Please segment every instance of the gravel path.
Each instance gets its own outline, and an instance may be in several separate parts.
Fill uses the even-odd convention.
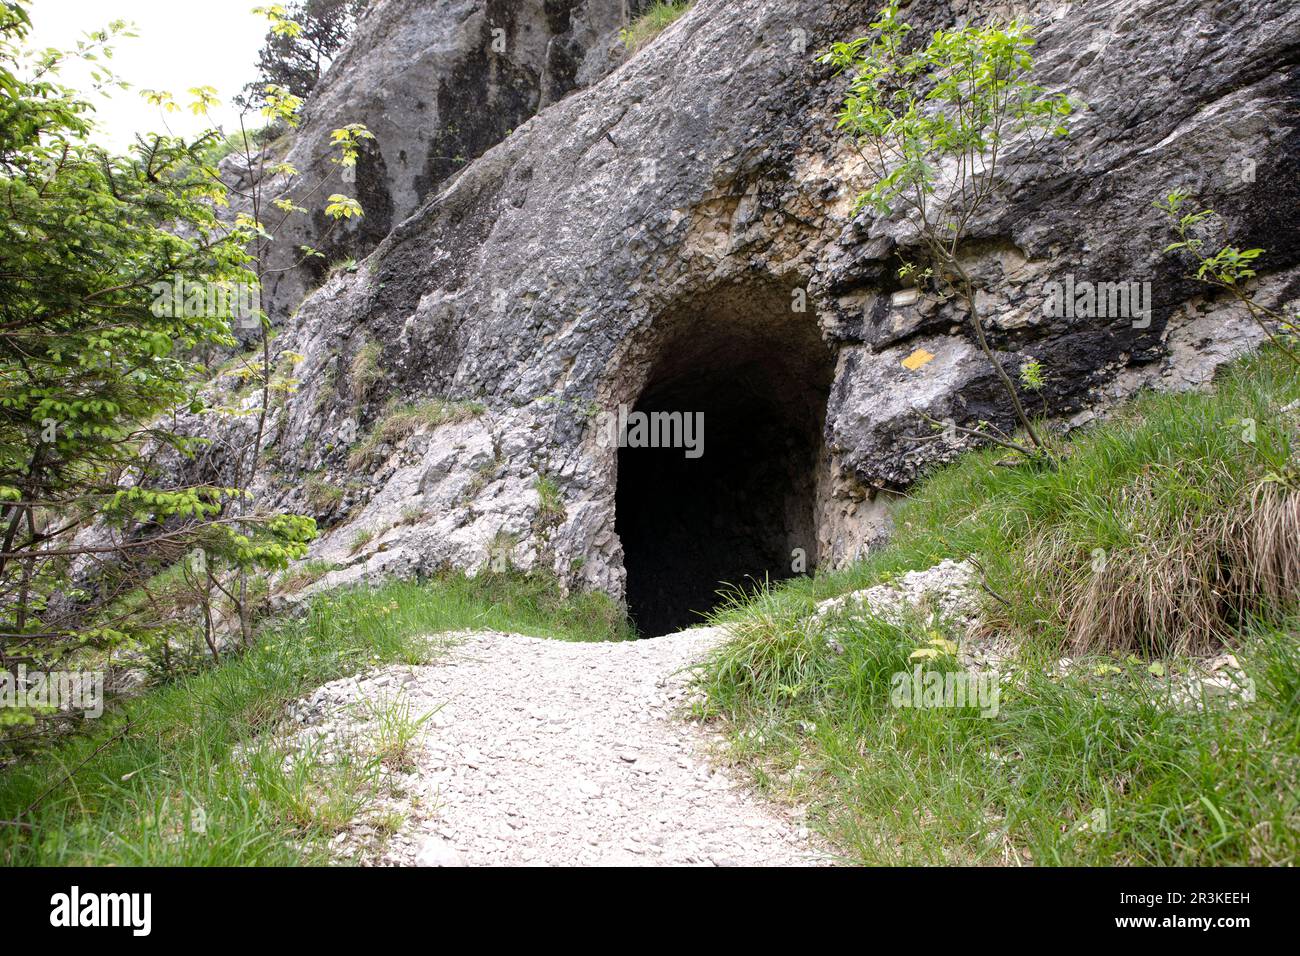
[[[680,713],[688,695],[689,668],[723,637],[717,629],[702,628],[650,640],[594,644],[572,643],[493,632],[460,633],[437,663],[416,667],[397,667],[326,685],[291,711],[308,736],[343,740],[373,720],[357,702],[393,699],[408,701],[414,714],[433,713],[405,771],[391,789],[405,822],[386,842],[366,823],[336,839],[336,851],[385,865],[814,865],[828,861],[802,826],[708,763],[711,736]]]

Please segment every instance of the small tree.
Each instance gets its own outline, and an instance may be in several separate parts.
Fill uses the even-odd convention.
[[[1300,332],[1300,314],[1287,315],[1278,310],[1264,306],[1256,301],[1250,287],[1257,274],[1254,264],[1266,251],[1259,248],[1243,249],[1228,242],[1227,230],[1222,219],[1214,210],[1200,207],[1185,190],[1176,190],[1153,204],[1169,218],[1178,240],[1164,248],[1164,253],[1186,255],[1195,265],[1193,278],[1230,295],[1240,303],[1273,344],[1295,364],[1300,367],[1300,354],[1296,353],[1297,336]]]
[[[207,141],[187,142],[171,136],[143,137],[127,156],[110,155],[90,142],[89,104],[55,81],[65,53],[26,53],[23,45],[30,23],[24,4],[8,0],[0,5],[0,253],[0,668],[24,664],[49,665],[73,649],[141,644],[156,633],[149,603],[126,599],[144,576],[198,548],[223,556],[240,569],[274,570],[303,555],[315,531],[311,519],[245,508],[245,490],[214,484],[181,486],[158,465],[165,451],[191,456],[202,444],[174,427],[180,414],[202,412],[202,371],[189,356],[206,347],[231,347],[229,299],[213,298],[211,308],[159,309],[159,286],[179,281],[200,291],[256,283],[242,233],[217,219],[213,201],[222,198],[201,164]],[[73,54],[92,64],[99,85],[117,84],[104,63],[111,39],[125,28],[120,23],[88,35]],[[0,721],[21,717],[6,709]]]
[[[269,263],[272,242],[290,217],[308,212],[294,201],[294,192],[310,197],[319,193],[326,179],[304,188],[298,181],[299,171],[286,161],[272,161],[268,151],[260,148],[246,121],[250,108],[244,106],[237,131],[229,132],[215,123],[205,139],[228,143],[241,159],[250,176],[246,186],[230,187],[213,165],[203,165],[213,201],[223,206],[238,202],[243,206],[227,236],[243,248],[247,267],[258,289],[272,271],[282,272],[299,267],[309,258],[323,256],[315,247],[302,246],[299,260],[273,270]],[[259,473],[273,395],[292,392],[297,384],[291,375],[276,376],[277,358],[299,361],[301,356],[273,351],[271,318],[260,308],[250,318],[257,331],[257,358],[239,357],[237,374],[256,385],[259,395],[251,438],[231,451],[232,469],[225,479],[237,491],[236,508],[242,513],[250,508],[250,490]],[[244,643],[252,639],[252,607],[249,597],[249,567],[226,549],[215,549],[188,574],[193,594],[203,610],[205,635],[210,643],[214,617],[210,606],[215,593],[225,596],[236,610]],[[297,128],[303,99],[282,86],[271,84],[261,90],[261,117],[282,128]],[[363,124],[352,124],[332,131],[329,140],[338,153],[331,161],[343,169],[355,167],[363,141],[375,138]],[[365,215],[360,204],[353,198],[338,193],[329,195],[323,212],[333,222],[320,241],[325,241],[341,221]],[[281,5],[255,8],[270,21],[271,35],[294,39],[303,33],[303,25],[291,19]],[[218,102],[211,87],[189,90],[195,98],[189,107],[193,113],[210,118],[210,109]],[[146,89],[142,94],[165,115],[180,108],[169,92]],[[222,584],[221,571],[233,567],[236,571],[233,593]],[[218,414],[243,416],[243,409],[215,409]]]
[[[247,85],[237,101],[242,107],[260,107],[266,104],[267,87],[278,87],[303,100],[309,95],[346,41],[368,0],[300,0],[287,6],[277,4],[255,8],[255,12],[267,15],[273,24],[259,53],[258,78]],[[288,31],[279,27],[284,24],[294,24]]]
[[[217,654],[215,601],[224,599],[250,637],[250,573],[275,571],[304,556],[316,529],[312,519],[259,507],[253,494],[273,394],[293,387],[291,372],[277,372],[272,347],[269,317],[235,290],[257,290],[265,277],[267,245],[284,218],[304,211],[288,197],[297,173],[283,164],[272,165],[242,124],[237,138],[217,128],[191,142],[172,135],[142,136],[126,156],[111,155],[91,142],[90,104],[55,80],[69,54],[91,63],[97,87],[122,86],[106,65],[111,39],[126,32],[123,23],[87,35],[72,54],[24,49],[30,22],[23,1],[0,0],[0,245],[0,667],[48,666],[79,649],[160,648],[166,662],[171,639],[188,630],[196,606],[207,647]],[[194,356],[237,346],[231,325],[252,321],[259,330],[259,357],[240,360],[241,372],[260,388],[250,437],[232,451],[229,470],[206,483],[184,485],[175,479],[175,457],[191,458],[211,443],[177,426],[181,416],[226,413],[205,404],[207,373]],[[213,144],[234,139],[256,181],[235,195],[213,167]],[[353,125],[332,132],[340,166],[353,165],[368,130]],[[293,126],[300,100],[281,88],[271,88],[262,114]],[[334,193],[323,204],[335,222],[362,214],[356,200]],[[212,89],[198,88],[189,109],[202,116],[216,101]],[[145,92],[166,114],[180,108],[167,93]],[[231,223],[216,212],[238,199],[245,208]],[[5,708],[0,723],[31,721],[33,714]],[[272,31],[294,28],[271,10]],[[196,600],[175,601],[178,589]]]
[[[998,194],[1009,153],[1031,156],[1048,137],[1065,135],[1064,119],[1072,110],[1066,95],[1052,95],[1029,81],[1033,66],[1030,27],[1017,21],[937,31],[925,45],[908,45],[909,26],[899,19],[899,1],[892,0],[870,26],[875,35],[833,45],[821,60],[853,75],[838,121],[869,170],[875,183],[859,197],[854,212],[869,206],[884,216],[900,210],[915,231],[920,248],[917,261],[905,262],[900,275],[920,283],[932,283],[943,298],[956,298],[964,305],[976,343],[989,361],[1032,447],[1027,447],[1000,433],[991,439],[1035,458],[1047,449],[1024,408],[1016,388],[989,345],[976,300],[977,285],[961,261],[961,249],[974,219]],[[981,430],[958,428],[963,432],[989,437]]]

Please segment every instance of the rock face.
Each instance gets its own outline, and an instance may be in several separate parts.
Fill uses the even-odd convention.
[[[319,556],[340,565],[323,586],[371,575],[502,565],[551,568],[566,584],[624,595],[651,632],[686,622],[700,600],[695,584],[780,575],[853,558],[886,531],[886,500],[962,443],[915,440],[927,430],[915,412],[964,426],[985,419],[1009,428],[1008,410],[954,303],[900,297],[896,268],[910,241],[898,221],[850,212],[863,170],[834,128],[844,82],[812,59],[819,47],[864,32],[871,8],[851,0],[699,0],[687,15],[612,72],[521,122],[527,103],[485,120],[493,106],[452,83],[426,93],[432,127],[375,128],[389,178],[393,228],[355,273],[332,277],[298,309],[280,343],[306,356],[297,373],[303,385],[274,422],[271,499],[310,511],[304,491],[310,476],[348,489],[326,522],[351,514],[318,543]],[[915,1],[905,13],[919,32],[990,14],[1021,14],[1036,24],[1038,81],[1087,105],[1035,164],[1009,162],[1004,195],[973,228],[965,264],[982,279],[992,342],[1012,371],[1031,356],[1046,367],[1048,386],[1031,401],[1064,423],[1079,423],[1141,387],[1195,386],[1260,337],[1246,315],[1210,298],[1162,250],[1169,236],[1151,202],[1188,182],[1225,215],[1237,242],[1266,247],[1260,296],[1281,303],[1295,298],[1300,258],[1297,194],[1300,8],[1288,0],[1102,0],[1085,4]],[[377,464],[348,468],[348,449],[384,418],[384,402],[437,399],[477,403],[483,412],[378,447]],[[703,412],[703,453],[610,446],[607,424],[620,410]],[[1047,283],[1150,283],[1149,317],[1049,318]],[[532,57],[538,106],[604,69],[602,40],[585,47],[573,19]],[[513,131],[398,224],[423,188],[454,171],[439,162],[451,116]],[[395,42],[408,20],[437,9],[480,36],[495,4],[389,1],[369,18],[376,50]],[[396,74],[350,66],[340,63],[370,95],[391,102],[409,94]],[[364,391],[350,375],[357,353],[378,347],[382,382]],[[540,51],[578,46],[562,71]],[[348,56],[363,57],[364,32]]]
[[[284,158],[301,172],[292,198],[314,211],[311,219],[290,218],[280,231],[277,245],[299,260],[298,246],[312,243],[326,254],[269,281],[264,296],[277,320],[298,305],[307,289],[318,286],[334,261],[368,255],[395,225],[416,211],[431,193],[535,113],[575,89],[598,80],[624,58],[617,32],[627,18],[649,4],[644,0],[375,0],[359,21],[355,33],[310,98],[303,125],[289,142]],[[364,123],[377,137],[353,169],[346,172],[330,161],[329,132],[351,123]],[[360,199],[367,217],[336,226],[320,212],[320,198],[338,192]],[[225,172],[237,185],[242,178],[233,164]]]

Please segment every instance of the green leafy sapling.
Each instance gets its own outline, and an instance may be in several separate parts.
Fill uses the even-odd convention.
[[[58,83],[59,68],[73,55],[95,65],[97,87],[121,86],[106,64],[113,37],[126,34],[122,24],[88,35],[74,54],[27,50],[30,21],[24,3],[6,0],[0,6],[0,195],[6,227],[0,234],[0,513],[0,667],[49,665],[85,646],[110,650],[148,640],[159,624],[147,601],[128,600],[143,576],[197,548],[224,555],[242,570],[273,569],[302,556],[315,529],[309,520],[234,507],[246,494],[238,486],[178,486],[167,458],[194,455],[204,444],[174,427],[179,415],[203,412],[202,372],[192,357],[204,349],[233,346],[228,303],[209,309],[159,308],[157,285],[176,281],[201,290],[256,282],[241,233],[215,215],[221,190],[203,171],[206,143],[169,136],[140,137],[126,155],[109,154],[92,141],[91,106],[76,92]],[[195,101],[210,104],[211,93],[200,87]]]
[[[1213,209],[1197,208],[1186,191],[1175,190],[1153,205],[1168,217],[1177,240],[1164,248],[1166,254],[1178,253],[1188,258],[1195,266],[1192,276],[1197,280],[1228,294],[1238,301],[1275,346],[1293,362],[1300,365],[1297,343],[1300,332],[1300,312],[1288,315],[1277,309],[1266,307],[1257,302],[1250,287],[1257,274],[1256,265],[1265,250],[1258,248],[1243,249],[1228,242],[1226,227],[1221,217]]]
[[[205,167],[215,204],[226,205],[238,200],[244,208],[235,218],[231,237],[246,250],[248,269],[259,289],[271,274],[288,271],[324,254],[311,246],[299,246],[300,257],[287,264],[273,265],[270,259],[274,241],[290,218],[309,211],[294,198],[295,193],[308,196],[318,193],[324,181],[303,188],[299,183],[299,171],[286,161],[272,161],[247,126],[247,107],[239,119],[239,129],[231,135],[214,123],[210,137],[230,142],[251,174],[246,185],[230,186],[213,166]],[[242,357],[244,377],[254,380],[259,394],[251,440],[236,452],[230,483],[239,493],[234,502],[239,510],[247,513],[252,500],[247,493],[259,472],[273,397],[291,392],[296,382],[290,375],[275,376],[278,361],[272,346],[272,319],[259,308],[254,318],[258,332],[256,365]],[[275,127],[297,129],[304,100],[283,86],[268,83],[260,94],[260,116]],[[365,125],[353,123],[332,131],[329,139],[337,154],[331,162],[344,170],[355,168],[365,141],[375,139]],[[336,192],[326,199],[323,211],[332,224],[319,241],[327,242],[340,221],[363,217],[365,211],[356,199]],[[254,12],[267,18],[273,35],[293,39],[303,30],[281,4],[255,8]],[[247,569],[238,566],[237,595],[232,596],[245,642],[251,639],[252,622]],[[206,118],[217,101],[207,88],[194,88],[190,110]],[[221,563],[216,561],[206,564],[207,579],[200,596],[205,602],[212,594]],[[169,93],[150,90],[143,95],[168,113],[175,104]],[[245,414],[240,408],[226,413]]]
[[[965,308],[974,338],[991,365],[1028,440],[1029,448],[1003,434],[994,440],[1034,458],[1048,453],[1046,446],[1024,408],[1016,387],[989,345],[978,306],[976,282],[962,262],[962,249],[976,216],[998,197],[1010,156],[1020,160],[1033,156],[1049,138],[1067,135],[1065,121],[1073,109],[1067,96],[1051,93],[1031,82],[1033,41],[1029,26],[1017,21],[936,31],[925,44],[908,44],[909,26],[899,18],[900,1],[894,0],[880,10],[869,36],[834,44],[820,59],[852,77],[837,122],[865,164],[873,183],[858,198],[853,212],[869,208],[883,216],[900,214],[914,231],[918,250],[900,272],[903,277],[932,286],[942,298],[956,298]],[[981,430],[957,429],[990,437]]]

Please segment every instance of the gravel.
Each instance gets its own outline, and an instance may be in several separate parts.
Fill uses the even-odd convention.
[[[408,765],[391,773],[380,805],[333,841],[335,855],[366,864],[400,866],[523,865],[824,865],[832,862],[794,813],[764,801],[711,759],[722,739],[688,717],[690,669],[725,636],[718,628],[701,628],[649,640],[618,643],[573,643],[488,631],[453,634],[448,650],[432,665],[393,667],[328,684],[289,708],[297,743],[321,742],[328,746],[372,735],[376,702],[399,700],[417,717],[429,714]],[[387,840],[375,835],[374,815],[397,812],[404,821]]]

